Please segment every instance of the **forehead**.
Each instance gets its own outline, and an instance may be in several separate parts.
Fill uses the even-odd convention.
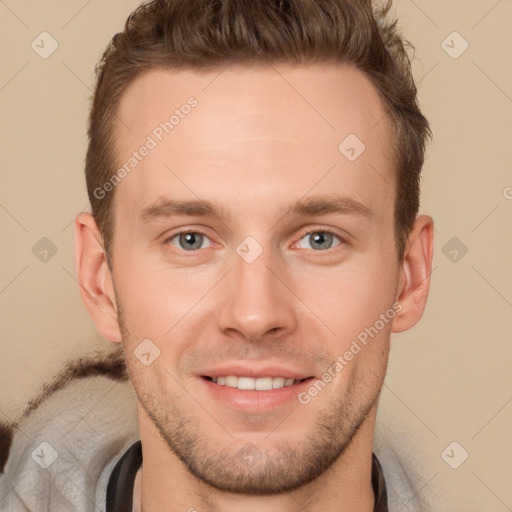
[[[132,158],[133,168],[126,167],[130,174],[118,185],[116,192],[131,209],[141,210],[160,196],[207,197],[214,194],[219,201],[234,201],[233,196],[243,192],[262,207],[281,197],[301,197],[309,191],[350,190],[352,195],[383,209],[392,202],[394,178],[390,131],[382,101],[370,80],[358,69],[346,65],[316,64],[303,66],[280,65],[250,66],[233,65],[205,72],[190,70],[151,70],[138,77],[123,94],[118,111],[119,121],[116,126],[117,155],[119,168]],[[133,154],[144,146],[152,148],[135,162]]]

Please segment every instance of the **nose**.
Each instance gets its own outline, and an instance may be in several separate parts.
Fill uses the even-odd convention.
[[[236,334],[250,341],[256,341],[263,340],[266,336],[277,337],[283,336],[292,332],[297,328],[297,318],[296,314],[298,300],[294,295],[289,285],[286,271],[276,263],[269,251],[265,249],[256,260],[249,263],[236,253],[233,254],[233,268],[223,281],[220,292],[223,296],[221,300],[217,320],[219,329],[225,334],[229,336]]]

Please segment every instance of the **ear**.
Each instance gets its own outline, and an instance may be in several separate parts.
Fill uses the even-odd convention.
[[[434,221],[430,216],[422,215],[417,218],[407,241],[400,273],[396,300],[402,307],[393,320],[392,332],[396,333],[411,329],[421,318],[425,308],[430,286],[430,279],[433,254],[433,241]]]
[[[111,273],[108,264],[101,234],[93,215],[87,212],[79,214],[75,220],[75,231],[74,252],[75,268],[80,287],[81,297],[99,333],[105,338],[113,342],[120,342],[122,338],[117,317],[117,307]]]

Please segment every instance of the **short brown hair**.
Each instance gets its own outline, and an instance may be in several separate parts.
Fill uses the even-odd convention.
[[[425,146],[432,135],[428,122],[419,109],[416,90],[407,49],[413,46],[401,37],[397,28],[397,20],[387,20],[391,0],[385,5],[373,5],[371,0],[153,0],[142,4],[128,17],[123,31],[113,37],[96,67],[97,81],[90,112],[88,133],[89,139],[85,170],[88,193],[93,213],[103,237],[106,255],[111,266],[111,247],[114,230],[114,191],[99,199],[94,192],[110,179],[117,170],[115,131],[117,111],[122,93],[142,73],[151,69],[214,69],[232,63],[246,64],[271,63],[305,64],[319,62],[351,63],[367,75],[379,93],[393,128],[393,145],[397,180],[394,217],[395,242],[398,260],[402,261],[406,241],[418,213],[420,190],[420,174],[424,160]]]

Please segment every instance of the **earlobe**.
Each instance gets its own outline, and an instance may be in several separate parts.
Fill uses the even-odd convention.
[[[401,309],[394,319],[392,328],[392,332],[396,333],[411,329],[421,318],[425,308],[429,290],[433,252],[433,219],[426,215],[421,215],[416,220],[413,228],[409,236],[401,268],[396,301],[402,305]]]
[[[117,309],[111,273],[108,267],[106,255],[103,247],[101,234],[94,218],[91,213],[80,213],[75,220],[75,231],[74,252],[75,268],[80,287],[81,297],[99,333],[105,338],[113,342],[121,342],[121,335],[117,318]]]

